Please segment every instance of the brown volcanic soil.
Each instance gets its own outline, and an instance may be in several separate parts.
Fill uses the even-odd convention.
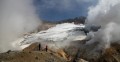
[[[30,46],[25,48],[25,49],[22,50],[24,51],[9,51],[4,53],[0,53],[0,62],[66,62],[68,61],[61,56],[55,52],[48,50],[47,53],[44,49],[44,48],[41,47],[40,51],[39,49],[40,45],[39,47],[40,43],[37,42],[30,45]]]
[[[38,31],[38,32],[42,30],[46,30],[50,28],[55,26],[56,24],[55,23],[51,23],[43,22],[42,25],[39,26]]]
[[[72,47],[72,46],[65,49],[64,48],[62,52],[61,51],[55,52],[49,51],[47,52],[43,50],[39,51],[38,48],[38,44],[40,43],[33,43],[33,44],[26,48],[22,51],[9,51],[5,53],[0,53],[0,62],[87,62],[87,61],[92,62],[120,62],[120,44],[112,44],[111,47],[105,50],[101,53],[99,55],[95,55],[95,58],[94,55],[88,55],[90,54],[89,50],[82,49],[82,50],[78,48],[74,47]],[[67,54],[67,59],[69,55],[70,58],[71,56],[71,61],[66,60],[64,57],[59,55],[60,54],[62,53],[65,53]],[[94,47],[89,47],[89,49],[90,49]],[[88,60],[86,61],[83,60],[83,59]],[[82,59],[79,58],[84,58]],[[95,54],[94,52],[93,54]],[[80,53],[80,57],[79,55]]]
[[[64,58],[59,57],[52,53],[43,51],[38,51],[24,52],[26,51],[19,52],[15,51],[17,52],[13,52],[1,53],[0,56],[0,62],[66,62],[66,60],[62,59]]]
[[[39,49],[38,47],[39,43],[33,43],[33,44],[26,48],[22,51],[9,51],[5,53],[0,53],[0,62],[67,62],[69,61],[67,60],[66,60],[64,56],[60,56],[62,53],[67,55],[67,57],[69,60],[68,56],[71,57],[71,61],[68,62],[85,62],[89,61],[90,62],[120,62],[120,44],[111,44],[111,47],[105,50],[101,53],[98,55],[95,53],[90,54],[92,53],[90,52],[88,52],[92,49],[90,48],[94,48],[95,47],[90,47],[88,48],[89,50],[86,49],[86,48],[80,49],[73,46],[69,47],[57,52],[50,51],[46,52],[47,51],[41,50],[39,52],[38,48]],[[83,59],[85,59],[86,60],[88,61],[84,61]],[[84,58],[82,59],[79,58]],[[95,44],[94,46],[96,46]]]

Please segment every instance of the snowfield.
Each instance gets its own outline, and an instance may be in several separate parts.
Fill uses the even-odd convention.
[[[66,43],[70,43],[68,42],[79,40],[83,40],[87,37],[83,31],[81,31],[79,30],[85,28],[85,25],[81,24],[77,24],[77,25],[73,23],[62,23],[64,24],[59,24],[54,27],[48,29],[48,30],[37,32],[39,33],[35,33],[28,35],[27,35],[19,39],[12,43],[12,44],[14,47],[19,46],[20,46],[21,50],[22,49],[28,46],[33,43],[38,42],[46,42],[47,44],[51,43],[55,43],[57,47],[59,45],[61,44],[59,43],[65,44]]]

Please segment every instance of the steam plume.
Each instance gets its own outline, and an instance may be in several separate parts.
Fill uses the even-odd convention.
[[[101,25],[102,27],[102,29],[96,33],[94,39],[93,37],[94,41],[93,39],[92,42],[95,41],[99,41],[101,43],[100,47],[101,45],[105,47],[105,48],[109,48],[111,43],[115,42],[119,43],[120,37],[119,39],[120,35],[120,27],[119,29],[120,25],[120,10],[119,12],[120,6],[120,0],[99,0],[99,3],[95,6],[93,6],[89,8],[88,17],[87,16],[88,20],[89,25],[90,24],[94,24]],[[88,42],[88,43],[92,43],[90,42],[92,41]]]
[[[39,19],[35,13],[35,9],[33,5],[32,6],[33,1],[31,0],[0,0],[0,51],[2,52],[6,51],[10,49],[16,49],[12,47],[11,42],[15,40],[19,37],[20,37],[24,34],[33,30],[36,29],[40,22]]]

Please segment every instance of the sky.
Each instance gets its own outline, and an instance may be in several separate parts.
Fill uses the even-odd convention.
[[[65,19],[73,18],[83,16],[87,16],[88,11],[89,7],[94,6],[97,4],[98,0],[34,0],[34,3],[37,10],[36,9],[37,13],[42,20],[53,21],[57,21]]]

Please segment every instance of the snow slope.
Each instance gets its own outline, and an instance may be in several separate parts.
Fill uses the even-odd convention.
[[[26,47],[32,43],[37,42],[42,42],[43,41],[48,43],[51,42],[55,42],[57,46],[59,42],[60,43],[61,43],[65,44],[66,42],[70,43],[68,42],[79,40],[84,40],[86,37],[85,33],[82,31],[76,29],[81,29],[85,28],[85,25],[81,24],[74,25],[76,24],[72,23],[62,23],[64,24],[59,24],[54,27],[50,28],[49,29],[44,31],[40,31],[40,32],[28,35],[25,36],[19,39],[12,44],[15,48],[16,45],[19,45],[22,49]]]

